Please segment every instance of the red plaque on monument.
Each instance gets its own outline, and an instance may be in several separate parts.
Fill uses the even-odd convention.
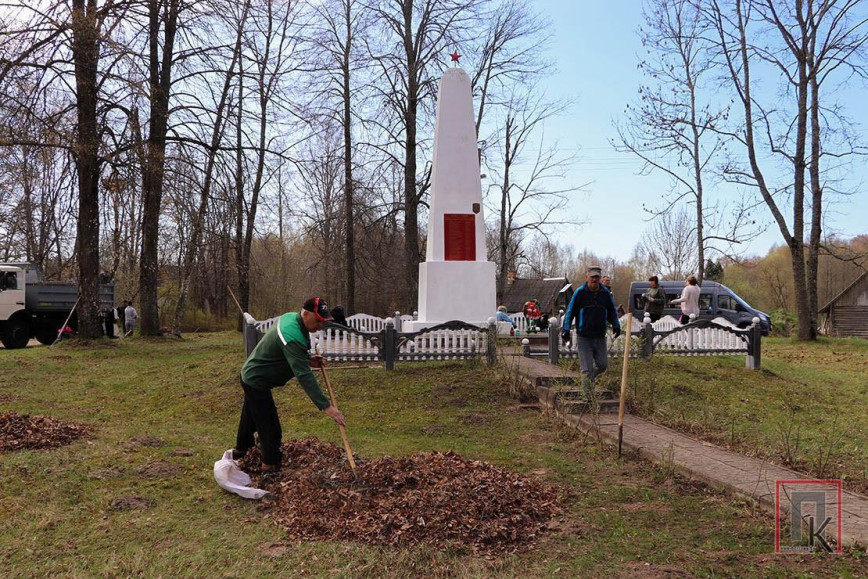
[[[444,218],[444,246],[445,261],[476,261],[475,214],[453,214],[445,213]]]

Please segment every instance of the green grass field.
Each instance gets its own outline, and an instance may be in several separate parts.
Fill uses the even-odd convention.
[[[183,341],[134,339],[86,345],[67,344],[0,352],[0,410],[35,414],[90,425],[91,435],[60,449],[12,452],[0,456],[0,552],[4,576],[295,576],[303,574],[345,577],[468,576],[662,576],[679,571],[704,576],[868,575],[868,556],[861,547],[837,556],[773,555],[773,517],[750,504],[710,490],[647,463],[618,459],[608,450],[534,410],[522,409],[508,394],[508,381],[483,365],[468,362],[398,364],[397,370],[333,368],[329,375],[344,413],[353,450],[363,457],[409,454],[421,450],[450,450],[563,487],[565,514],[532,550],[490,561],[462,551],[442,552],[424,547],[408,549],[339,542],[291,543],[257,505],[224,492],[213,482],[212,465],[233,442],[241,400],[237,377],[243,359],[240,335],[229,332],[188,336]],[[803,354],[803,345],[769,341],[762,374],[738,369],[743,359],[656,360],[636,373],[634,401],[643,400],[642,372],[653,371],[657,383],[650,415],[701,425],[704,434],[726,432],[725,423],[701,419],[705,397],[716,391],[720,408],[738,409],[740,395],[723,387],[714,391],[703,377],[692,381],[686,394],[673,376],[746,375],[755,386],[749,399],[760,405],[768,383],[829,380],[829,373],[808,374],[813,362],[786,358]],[[835,351],[857,384],[846,385],[815,402],[839,409],[839,423],[860,428],[861,467],[864,478],[864,385],[858,384],[867,351],[858,343],[838,342],[817,346]],[[340,445],[339,432],[293,382],[275,392],[286,439],[311,436]],[[749,430],[747,416],[738,435],[743,448],[775,428]],[[796,412],[814,418],[810,395]],[[678,397],[697,401],[677,414]]]
[[[762,370],[745,371],[744,356],[692,357],[654,356],[649,363],[637,361],[631,366],[630,395],[634,413],[731,449],[790,467],[818,478],[841,478],[846,489],[868,494],[868,370],[868,341],[856,339],[822,339],[814,343],[802,343],[786,338],[763,339]],[[605,387],[616,389],[620,387],[620,374],[616,372],[603,377]]]

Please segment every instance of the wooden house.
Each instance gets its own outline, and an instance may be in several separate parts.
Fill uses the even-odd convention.
[[[549,315],[556,315],[558,311],[567,307],[574,291],[568,279],[564,276],[548,278],[534,279],[511,278],[506,285],[502,304],[506,307],[509,313],[521,312],[526,301],[538,300],[542,311]]]
[[[839,337],[857,337],[868,338],[868,271],[857,279],[827,304],[819,310],[819,314],[827,314],[824,326],[828,335]]]

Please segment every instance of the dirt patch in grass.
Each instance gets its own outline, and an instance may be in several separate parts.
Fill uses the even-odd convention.
[[[439,434],[442,434],[445,430],[444,426],[435,424],[427,425],[422,427],[421,431],[424,435],[429,436],[435,436]]]
[[[694,574],[670,565],[659,565],[646,562],[632,562],[624,565],[613,573],[612,578],[625,578],[642,577],[650,579],[654,579],[686,577],[694,577]]]
[[[141,466],[137,471],[138,475],[144,478],[157,479],[169,479],[178,475],[180,471],[179,467],[169,462],[159,460],[161,461],[154,461]]]
[[[554,487],[527,476],[510,472],[481,461],[467,461],[454,453],[422,452],[406,457],[384,457],[368,461],[357,458],[358,480],[347,466],[340,447],[313,439],[305,439],[283,444],[285,466],[279,473],[278,481],[269,486],[272,496],[267,514],[286,530],[292,540],[349,540],[381,545],[409,546],[422,543],[440,550],[467,550],[485,556],[522,551],[532,546],[553,518],[561,512],[558,502],[562,494]],[[259,481],[259,459],[254,451],[242,460],[240,467],[254,475],[254,485]]]
[[[43,416],[36,416],[11,412],[0,413],[0,452],[10,452],[18,450],[29,449],[55,448],[69,444],[87,434],[88,430],[87,426],[62,421]]]
[[[483,415],[475,413],[471,413],[461,417],[461,421],[466,424],[473,425],[481,425],[486,423],[486,419]]]
[[[617,507],[627,512],[645,512],[666,513],[670,511],[671,507],[663,503],[647,502],[634,502],[630,503],[623,503]]]
[[[145,510],[153,506],[153,501],[144,497],[133,495],[126,495],[116,498],[109,504],[109,511],[111,511]]]
[[[159,448],[165,446],[166,442],[162,439],[151,435],[144,435],[146,436],[135,437],[129,440],[128,446],[133,447],[140,447]]]
[[[270,542],[259,545],[257,548],[265,557],[280,557],[286,555],[292,548],[290,544],[278,542]]]
[[[106,468],[96,469],[88,473],[89,477],[94,479],[101,480],[107,480],[117,478],[123,475],[124,471],[120,468],[116,467],[110,467]]]

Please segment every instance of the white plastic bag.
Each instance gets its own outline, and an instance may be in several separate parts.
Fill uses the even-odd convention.
[[[250,476],[239,468],[237,462],[232,457],[232,448],[224,453],[222,458],[214,464],[214,477],[218,485],[225,490],[239,495],[244,498],[253,499],[260,499],[269,493],[265,490],[253,488],[249,486],[251,481]]]

